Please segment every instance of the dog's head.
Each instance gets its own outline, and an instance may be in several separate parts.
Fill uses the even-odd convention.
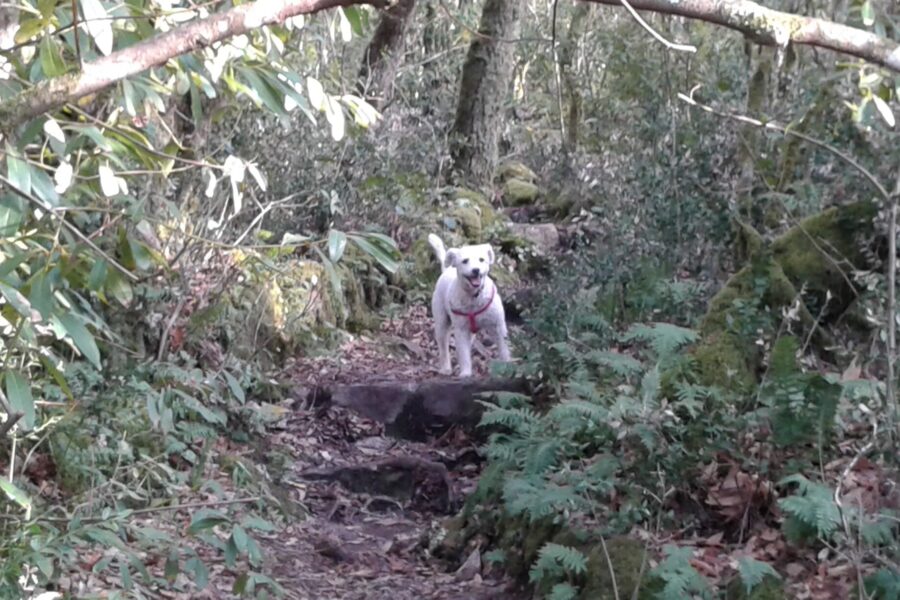
[[[485,279],[494,261],[494,252],[490,244],[479,244],[448,249],[446,256],[446,267],[455,267],[460,278],[469,292],[478,292],[484,284]]]

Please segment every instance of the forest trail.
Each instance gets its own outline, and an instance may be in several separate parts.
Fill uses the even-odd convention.
[[[260,539],[272,564],[265,569],[285,588],[288,598],[315,600],[503,600],[523,597],[497,574],[472,562],[455,572],[427,553],[429,540],[435,539],[443,520],[457,510],[476,484],[482,465],[475,443],[463,429],[455,426],[439,437],[417,442],[389,437],[383,425],[338,406],[320,405],[300,399],[281,431],[272,432],[268,444],[286,450],[294,459],[283,479],[293,499],[309,509],[308,519],[300,519],[269,537]],[[348,339],[335,354],[318,358],[299,358],[288,367],[287,375],[296,382],[299,397],[309,398],[312,390],[336,384],[421,381],[436,377],[430,319],[424,305],[411,306],[400,318],[386,320],[378,333]],[[483,357],[476,357],[478,376],[486,374],[487,364]],[[481,560],[477,550],[471,561]]]

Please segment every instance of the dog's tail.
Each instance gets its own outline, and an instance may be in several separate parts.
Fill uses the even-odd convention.
[[[442,271],[446,269],[446,259],[447,253],[445,245],[437,235],[433,234],[429,234],[427,239],[430,246],[432,247],[441,266]]]

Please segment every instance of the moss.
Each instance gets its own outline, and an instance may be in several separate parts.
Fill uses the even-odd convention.
[[[765,247],[765,242],[760,234],[749,224],[740,220],[735,220],[734,224],[735,232],[735,255],[738,261],[742,263],[748,262],[761,253]]]
[[[660,583],[648,577],[649,565],[644,565],[646,548],[642,543],[630,538],[618,537],[606,540],[606,549],[609,556],[608,560],[600,543],[594,543],[588,554],[587,580],[579,597],[583,600],[613,600],[617,598],[633,598],[635,588],[641,588],[636,597],[642,600],[654,598]],[[613,584],[613,572],[615,576],[615,588]]]
[[[504,185],[504,199],[510,204],[514,206],[519,206],[533,204],[536,200],[538,196],[539,190],[537,186],[529,181],[513,178],[506,181]]]
[[[875,237],[874,222],[878,209],[873,202],[859,202],[829,209],[801,221],[772,244],[772,255],[787,277],[798,288],[804,285],[820,306],[824,304],[826,293],[830,291],[833,297],[826,316],[834,316],[843,312],[856,296],[847,280],[853,270],[864,269],[871,266],[865,246]]]
[[[463,233],[468,240],[473,241],[479,241],[482,236],[482,220],[481,215],[478,209],[472,206],[458,206],[453,208],[450,214],[458,223]]]
[[[692,352],[696,365],[697,372],[702,383],[740,392],[746,392],[752,390],[756,382],[755,371],[752,367],[759,359],[755,356],[749,356],[741,350],[744,345],[733,335],[723,332],[704,339]]]
[[[465,188],[455,188],[455,205],[458,207],[473,208],[477,211],[481,224],[484,229],[491,227],[497,224],[500,220],[494,208],[488,199],[481,193]]]
[[[742,582],[739,577],[734,577],[727,585],[724,596],[725,600],[783,600],[787,598],[783,583],[773,577],[767,577],[748,594]]]
[[[535,182],[537,178],[536,174],[528,167],[521,162],[517,161],[505,161],[497,167],[496,176],[499,181],[504,182],[514,178],[531,183]]]

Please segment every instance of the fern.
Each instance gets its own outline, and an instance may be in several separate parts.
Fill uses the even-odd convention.
[[[564,582],[565,583],[559,583],[553,586],[547,600],[575,600],[578,595],[578,589],[572,585]]]
[[[529,430],[538,423],[539,419],[538,415],[530,408],[503,408],[487,402],[481,402],[487,409],[482,416],[479,426],[485,427],[490,426],[502,426],[507,427],[515,431],[524,431]]]
[[[594,350],[587,353],[585,358],[593,364],[610,369],[614,373],[622,377],[627,377],[640,371],[642,367],[640,361],[628,355],[614,352]]]
[[[648,344],[659,360],[663,361],[673,357],[677,350],[688,344],[695,342],[698,338],[697,333],[693,330],[668,323],[654,323],[652,324],[636,324],[629,328],[622,338],[622,342],[643,342]]]
[[[552,437],[540,441],[531,447],[524,465],[524,470],[526,475],[540,475],[556,465],[559,456],[563,448],[563,440],[559,438],[553,438]]]
[[[900,600],[900,573],[897,569],[883,568],[865,579],[865,587],[866,591],[873,600]]]
[[[874,516],[874,520],[865,520],[859,524],[859,533],[865,543],[872,546],[887,546],[896,545],[898,541],[895,536],[896,523],[891,515],[886,515],[878,514]]]
[[[538,558],[529,571],[529,579],[533,584],[545,580],[548,576],[553,577],[565,574],[579,575],[585,573],[587,569],[587,558],[578,549],[555,543],[546,543],[539,551]]]
[[[485,553],[483,557],[486,563],[491,564],[502,564],[507,560],[506,552],[502,549],[494,549]]]
[[[657,597],[663,600],[681,600],[697,595],[703,598],[710,598],[711,594],[707,583],[704,577],[698,573],[690,563],[693,553],[692,549],[675,546],[670,544],[663,547],[666,556],[652,572],[664,582],[664,586]]]
[[[554,422],[563,423],[570,420],[587,421],[593,421],[599,423],[605,422],[609,416],[609,410],[594,403],[582,400],[564,400],[552,408],[548,414],[548,418]]]
[[[569,510],[584,507],[585,501],[570,487],[553,484],[534,477],[529,478],[518,477],[507,480],[503,488],[503,498],[508,512],[514,516],[527,514],[532,522],[558,513],[564,510]]]
[[[768,577],[778,579],[782,578],[769,563],[759,561],[751,557],[742,557],[738,559],[738,571],[748,597],[754,588],[760,584]]]
[[[779,500],[779,505],[790,518],[797,522],[788,526],[788,532],[801,537],[806,537],[805,532],[811,530],[817,537],[828,538],[841,526],[840,511],[833,498],[833,493],[831,489],[823,485],[812,482],[800,474],[796,474],[783,479],[778,485],[797,484],[799,493]]]

